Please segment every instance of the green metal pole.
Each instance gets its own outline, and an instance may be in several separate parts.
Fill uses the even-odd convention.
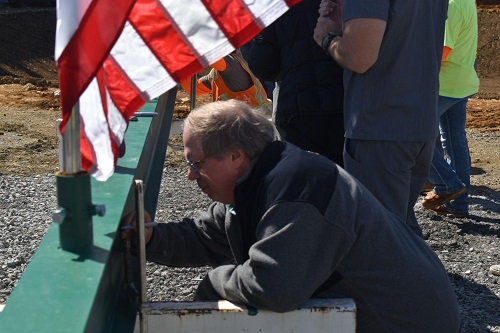
[[[92,213],[90,176],[88,173],[81,171],[80,138],[80,121],[79,102],[73,108],[63,136],[60,141],[61,148],[60,153],[60,171],[56,176],[57,193],[59,209],[53,213],[53,221],[59,224],[60,238],[60,244],[62,249],[79,254],[88,251],[93,244]]]
[[[58,219],[54,217],[54,221],[59,220],[59,236],[62,249],[72,252],[80,254],[88,251],[93,244],[92,209],[94,207],[91,202],[91,190],[90,175],[86,173],[82,173],[78,175],[66,175],[61,173],[56,175],[57,194],[59,210],[53,214],[60,214]]]

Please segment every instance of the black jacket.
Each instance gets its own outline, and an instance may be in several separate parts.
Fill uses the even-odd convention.
[[[235,186],[235,216],[221,203],[213,203],[207,212],[196,219],[187,218],[178,223],[159,223],[147,247],[147,258],[162,264],[177,266],[197,266],[207,264],[214,266],[198,287],[195,300],[224,300],[279,312],[294,310],[310,298],[351,297],[356,301],[356,332],[458,332],[460,314],[456,297],[447,274],[438,257],[423,239],[419,238],[405,223],[382,206],[369,191],[345,171],[317,154],[307,153],[286,142],[275,141],[268,146]],[[334,271],[343,276],[342,280],[335,279]]]
[[[287,122],[291,117],[309,115],[322,115],[337,112],[339,121],[343,122],[342,112],[343,106],[343,69],[317,45],[313,38],[313,32],[317,22],[320,0],[305,0],[290,9],[281,17],[254,39],[246,60],[251,70],[260,80],[280,82],[280,87],[276,117],[276,122],[278,126],[285,128]]]

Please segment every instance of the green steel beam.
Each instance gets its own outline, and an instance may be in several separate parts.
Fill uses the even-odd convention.
[[[61,246],[61,232],[56,224],[51,225],[37,250],[9,298],[4,310],[0,314],[0,332],[41,332],[53,333],[64,332],[116,332],[125,333],[133,331],[136,317],[136,305],[127,295],[124,289],[123,257],[122,246],[119,236],[119,222],[123,214],[134,208],[133,185],[134,179],[140,179],[153,191],[158,191],[163,169],[163,159],[165,155],[175,99],[175,89],[142,107],[141,112],[156,112],[155,117],[138,117],[138,122],[130,122],[125,138],[127,149],[125,156],[121,158],[112,177],[107,182],[90,181],[92,192],[91,200],[93,204],[103,204],[106,208],[106,215],[94,217],[91,222],[92,232],[91,246],[80,252],[81,244],[76,244],[74,249],[64,250]],[[80,180],[63,179],[62,187],[75,185],[79,188]],[[153,193],[154,204],[149,198],[145,199],[155,210],[158,193]],[[137,266],[135,264],[135,282],[139,282]],[[76,196],[81,189],[74,188],[72,193]],[[58,197],[58,205],[65,201]]]

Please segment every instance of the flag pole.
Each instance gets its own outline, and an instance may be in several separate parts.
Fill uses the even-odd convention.
[[[195,75],[191,77],[191,87],[190,106],[190,111],[192,111],[196,106],[196,99],[197,81],[197,76],[195,73]]]
[[[80,117],[79,102],[77,102],[73,108],[69,119],[59,143],[62,147],[60,147],[60,170],[56,175],[57,196],[58,208],[53,214],[53,221],[59,225],[59,240],[62,249],[79,254],[89,251],[93,244],[93,238],[92,215],[99,214],[96,210],[96,205],[92,205],[91,198],[91,190],[90,175],[86,172],[82,172],[81,162],[80,141]]]
[[[63,147],[62,158],[63,165],[60,166],[60,170],[67,174],[77,174],[81,169],[80,139],[80,119],[79,102],[77,102],[73,108],[64,133],[62,147]]]

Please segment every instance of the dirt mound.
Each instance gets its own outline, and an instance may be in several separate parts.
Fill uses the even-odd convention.
[[[52,173],[57,170],[57,141],[55,127],[56,120],[61,116],[59,107],[57,67],[54,58],[54,50],[56,23],[56,8],[12,8],[0,6],[0,39],[2,46],[0,50],[0,173],[28,175]],[[484,0],[479,2],[479,11],[478,71],[481,81],[481,87],[477,98],[470,99],[467,123],[467,127],[476,131],[500,131],[500,59],[499,55],[500,8],[499,1]],[[185,114],[189,111],[189,99],[182,89],[177,96],[175,112]],[[198,99],[198,105],[211,99],[205,96]],[[498,165],[497,161],[492,161],[493,165]]]
[[[45,86],[49,85],[57,87],[58,81],[57,69],[54,58],[55,32],[56,30],[56,13],[54,8],[47,8],[35,9],[29,8],[17,9],[13,9],[6,7],[0,7],[0,38],[2,45],[0,49],[0,83],[14,83],[25,84],[29,82]]]

